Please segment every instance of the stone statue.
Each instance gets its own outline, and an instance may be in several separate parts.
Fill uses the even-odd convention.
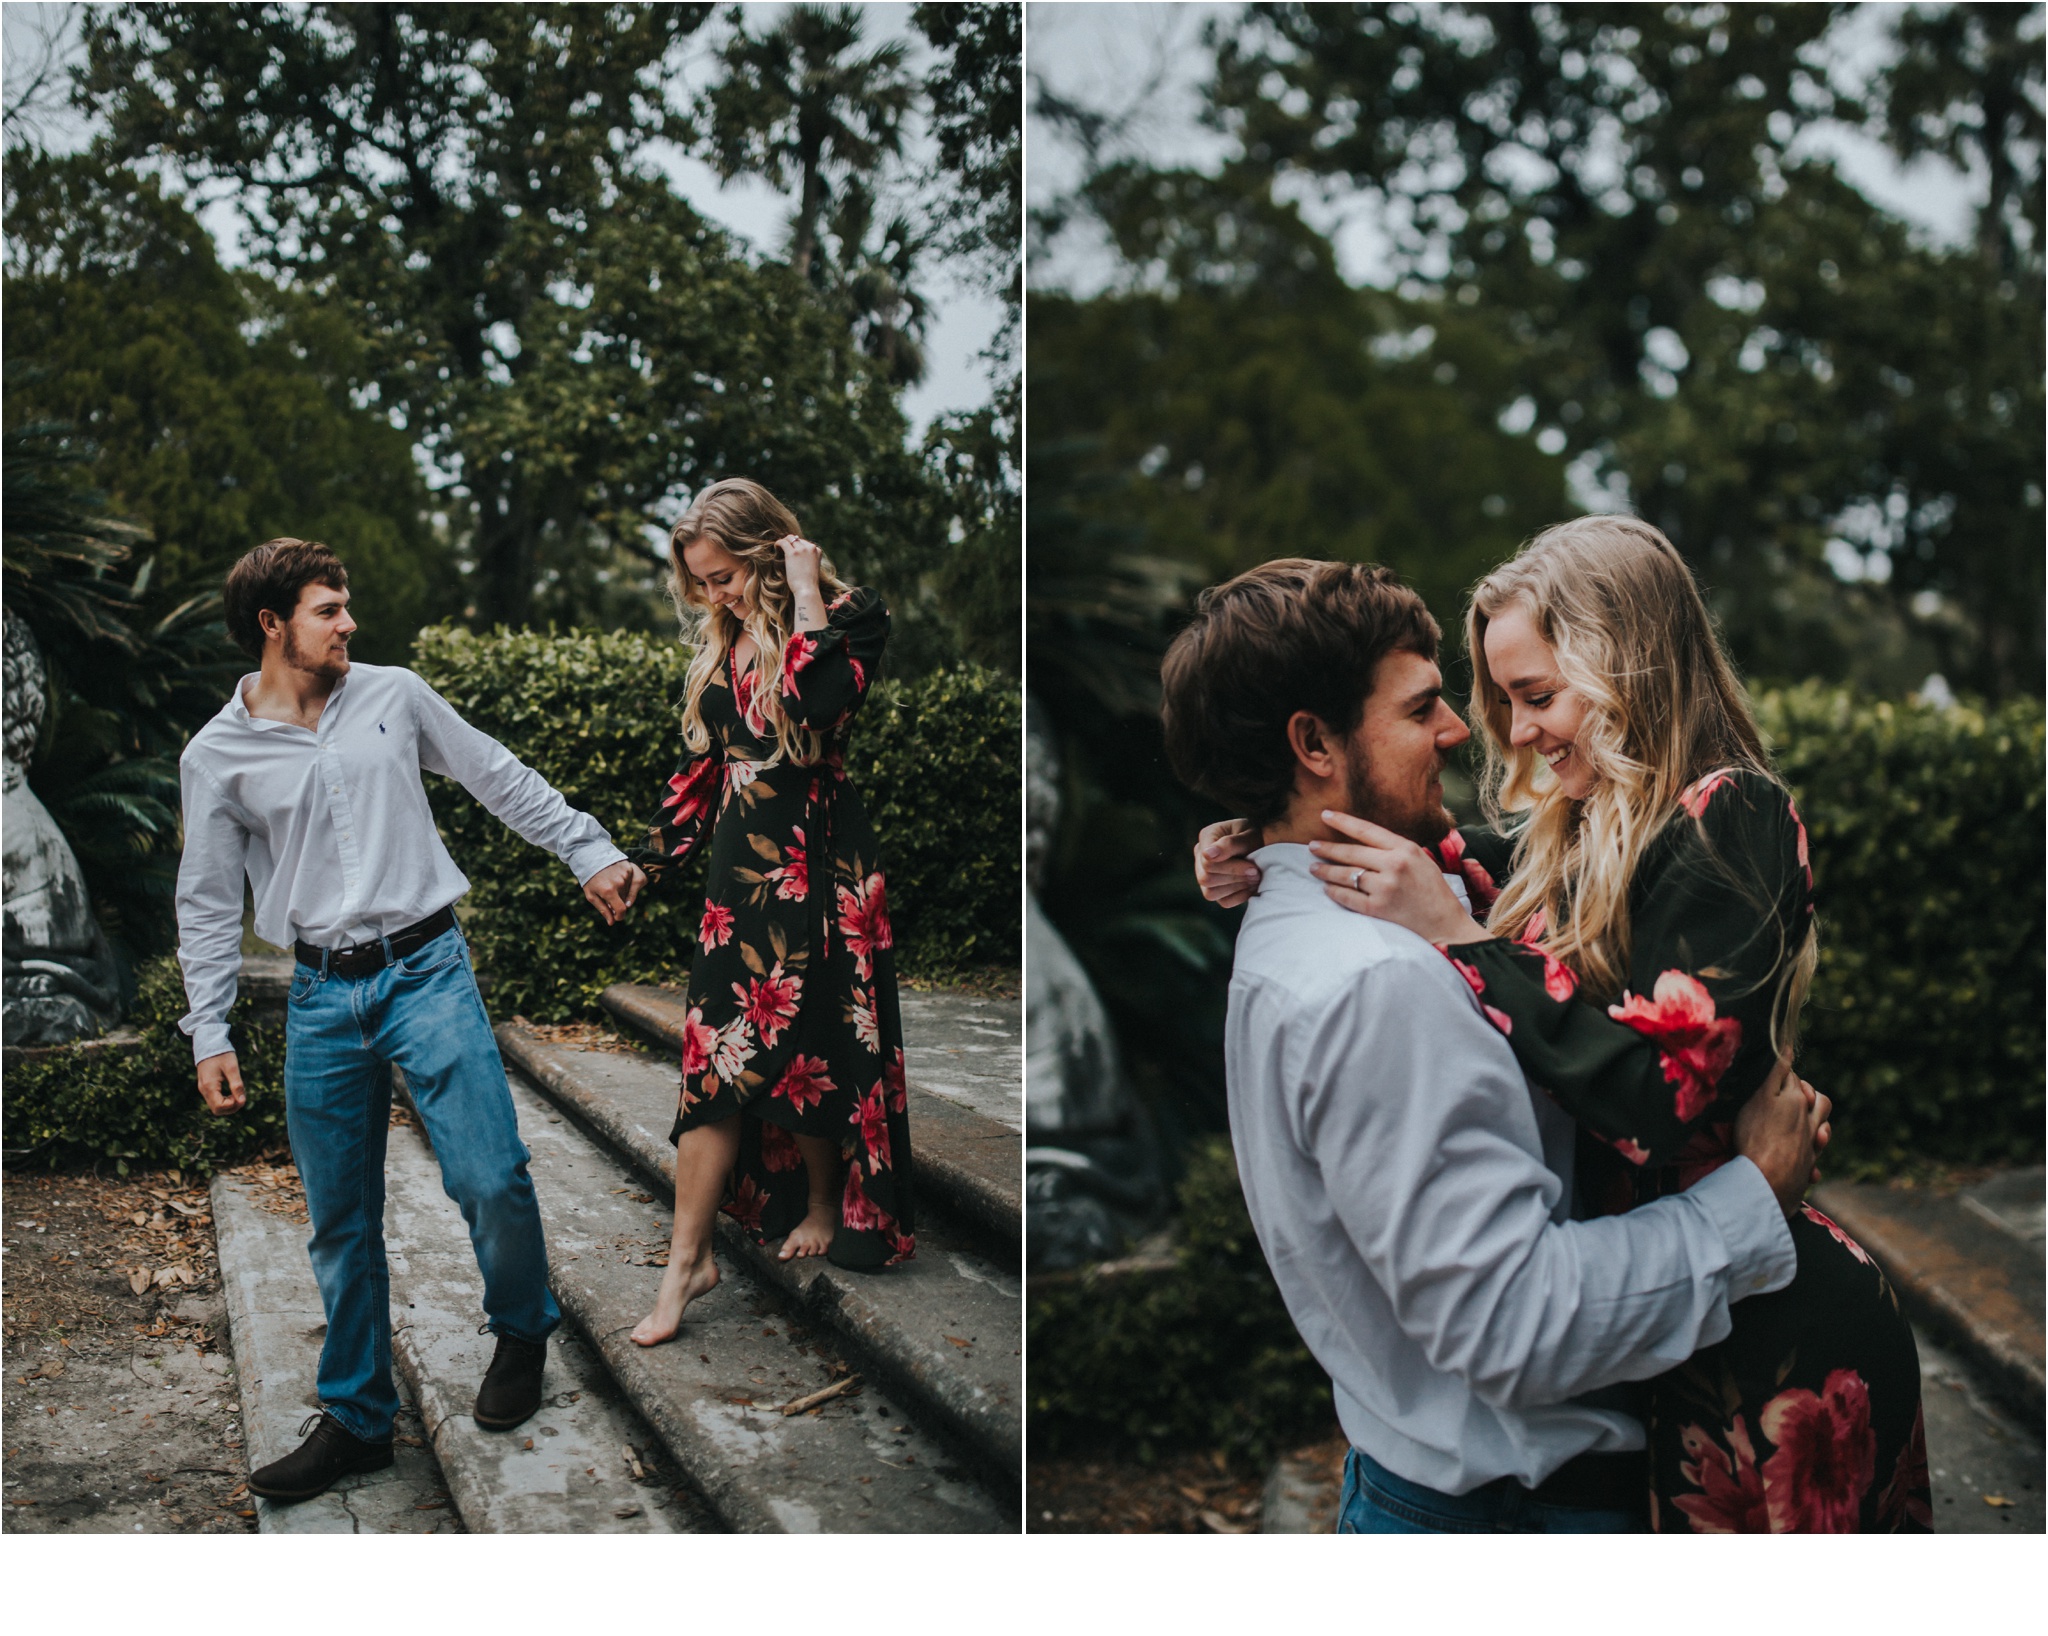
[[[1108,1016],[1082,965],[1040,907],[1036,894],[1058,814],[1058,762],[1039,708],[1027,696],[1027,802],[1026,1171],[1028,1266],[1041,1271],[1107,1259],[1122,1250],[1130,1236],[1157,1221],[1165,1201],[1157,1144],[1124,1075]]]
[[[47,702],[47,680],[40,652],[30,628],[10,610],[4,614],[4,1043],[9,1047],[58,1044],[102,1033],[120,1018],[119,970],[92,911],[76,854],[26,779]]]

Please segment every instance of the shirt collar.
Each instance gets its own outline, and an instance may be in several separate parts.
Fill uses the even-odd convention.
[[[1310,866],[1315,860],[1308,847],[1300,843],[1274,843],[1255,850],[1250,856],[1261,870],[1261,892],[1272,884],[1283,884],[1289,889],[1305,888],[1321,893],[1323,883],[1310,873]],[[1439,870],[1468,914],[1472,912],[1471,899],[1465,882],[1459,874]]]

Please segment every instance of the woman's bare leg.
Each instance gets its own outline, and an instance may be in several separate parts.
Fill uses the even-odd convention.
[[[808,1207],[806,1216],[787,1236],[777,1256],[782,1260],[826,1254],[841,1218],[841,1159],[837,1141],[795,1134],[795,1140],[804,1161],[808,1185]]]
[[[688,1304],[717,1285],[719,1274],[713,1254],[713,1231],[717,1210],[739,1150],[740,1118],[735,1115],[724,1120],[684,1131],[677,1141],[675,1214],[669,1258],[654,1308],[631,1332],[631,1340],[646,1347],[674,1337]]]

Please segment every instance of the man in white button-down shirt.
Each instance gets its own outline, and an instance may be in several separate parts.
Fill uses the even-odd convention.
[[[1425,846],[1448,833],[1439,775],[1467,731],[1441,697],[1436,625],[1419,599],[1383,568],[1284,559],[1210,591],[1163,666],[1168,753],[1180,778],[1260,826],[1260,884],[1237,938],[1225,1056],[1233,1140],[1250,1215],[1292,1319],[1333,1382],[1339,1418],[1351,1443],[1340,1531],[1622,1531],[1641,1525],[1643,1428],[1605,1388],[1658,1375],[1728,1333],[1730,1301],[1789,1283],[1795,1259],[1784,1217],[1805,1186],[1826,1102],[1795,1080],[1752,1099],[1736,1132],[1744,1155],[1682,1193],[1617,1218],[1569,1221],[1573,1123],[1526,1082],[1505,1039],[1482,1018],[1474,993],[1435,947],[1400,926],[1339,908],[1310,873],[1309,841],[1342,839],[1320,817],[1326,809],[1358,814]]]
[[[389,1466],[397,1395],[391,1374],[388,1280],[382,1236],[384,1158],[393,1066],[401,1067],[442,1169],[444,1187],[461,1208],[484,1276],[484,1310],[498,1347],[473,1409],[478,1425],[509,1430],[539,1407],[547,1338],[561,1317],[549,1290],[542,1228],[506,1078],[451,907],[469,886],[440,839],[421,780],[422,768],[455,778],[516,833],[562,858],[609,924],[628,908],[645,880],[599,825],[452,708],[408,669],[350,664],[347,573],[325,545],[283,538],[256,548],[230,570],[225,604],[230,635],[260,664],[181,756],[185,840],[175,899],[199,1093],[216,1115],[246,1105],[227,1023],[241,962],[243,879],[251,885],[257,936],[298,954],[287,1011],[286,1120],[314,1231],[309,1248],[328,1320],[317,1379],[322,1414],[299,1450],[251,1474],[251,1491],[277,1501],[310,1499],[345,1474]]]

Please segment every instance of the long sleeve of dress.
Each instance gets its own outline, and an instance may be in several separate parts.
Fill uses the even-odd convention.
[[[889,634],[889,613],[878,594],[865,588],[845,591],[828,607],[828,625],[822,630],[794,633],[788,642],[779,681],[780,702],[790,720],[814,732],[831,733],[843,725],[859,705],[876,676]]]
[[[1678,1158],[1696,1132],[1730,1118],[1773,1070],[1772,1021],[1784,975],[1805,941],[1813,908],[1805,832],[1787,791],[1759,773],[1723,770],[1699,780],[1680,797],[1684,808],[1644,861],[1631,896],[1632,934],[1627,990],[1610,1005],[1579,996],[1572,972],[1535,945],[1498,938],[1449,950],[1494,1025],[1506,1035],[1526,1074],[1586,1128],[1637,1165],[1662,1165]]]
[[[677,871],[703,838],[723,791],[725,760],[724,749],[714,735],[707,749],[699,754],[684,750],[660,804],[647,826],[645,847],[630,849],[627,856],[648,875],[650,885],[659,886]]]

